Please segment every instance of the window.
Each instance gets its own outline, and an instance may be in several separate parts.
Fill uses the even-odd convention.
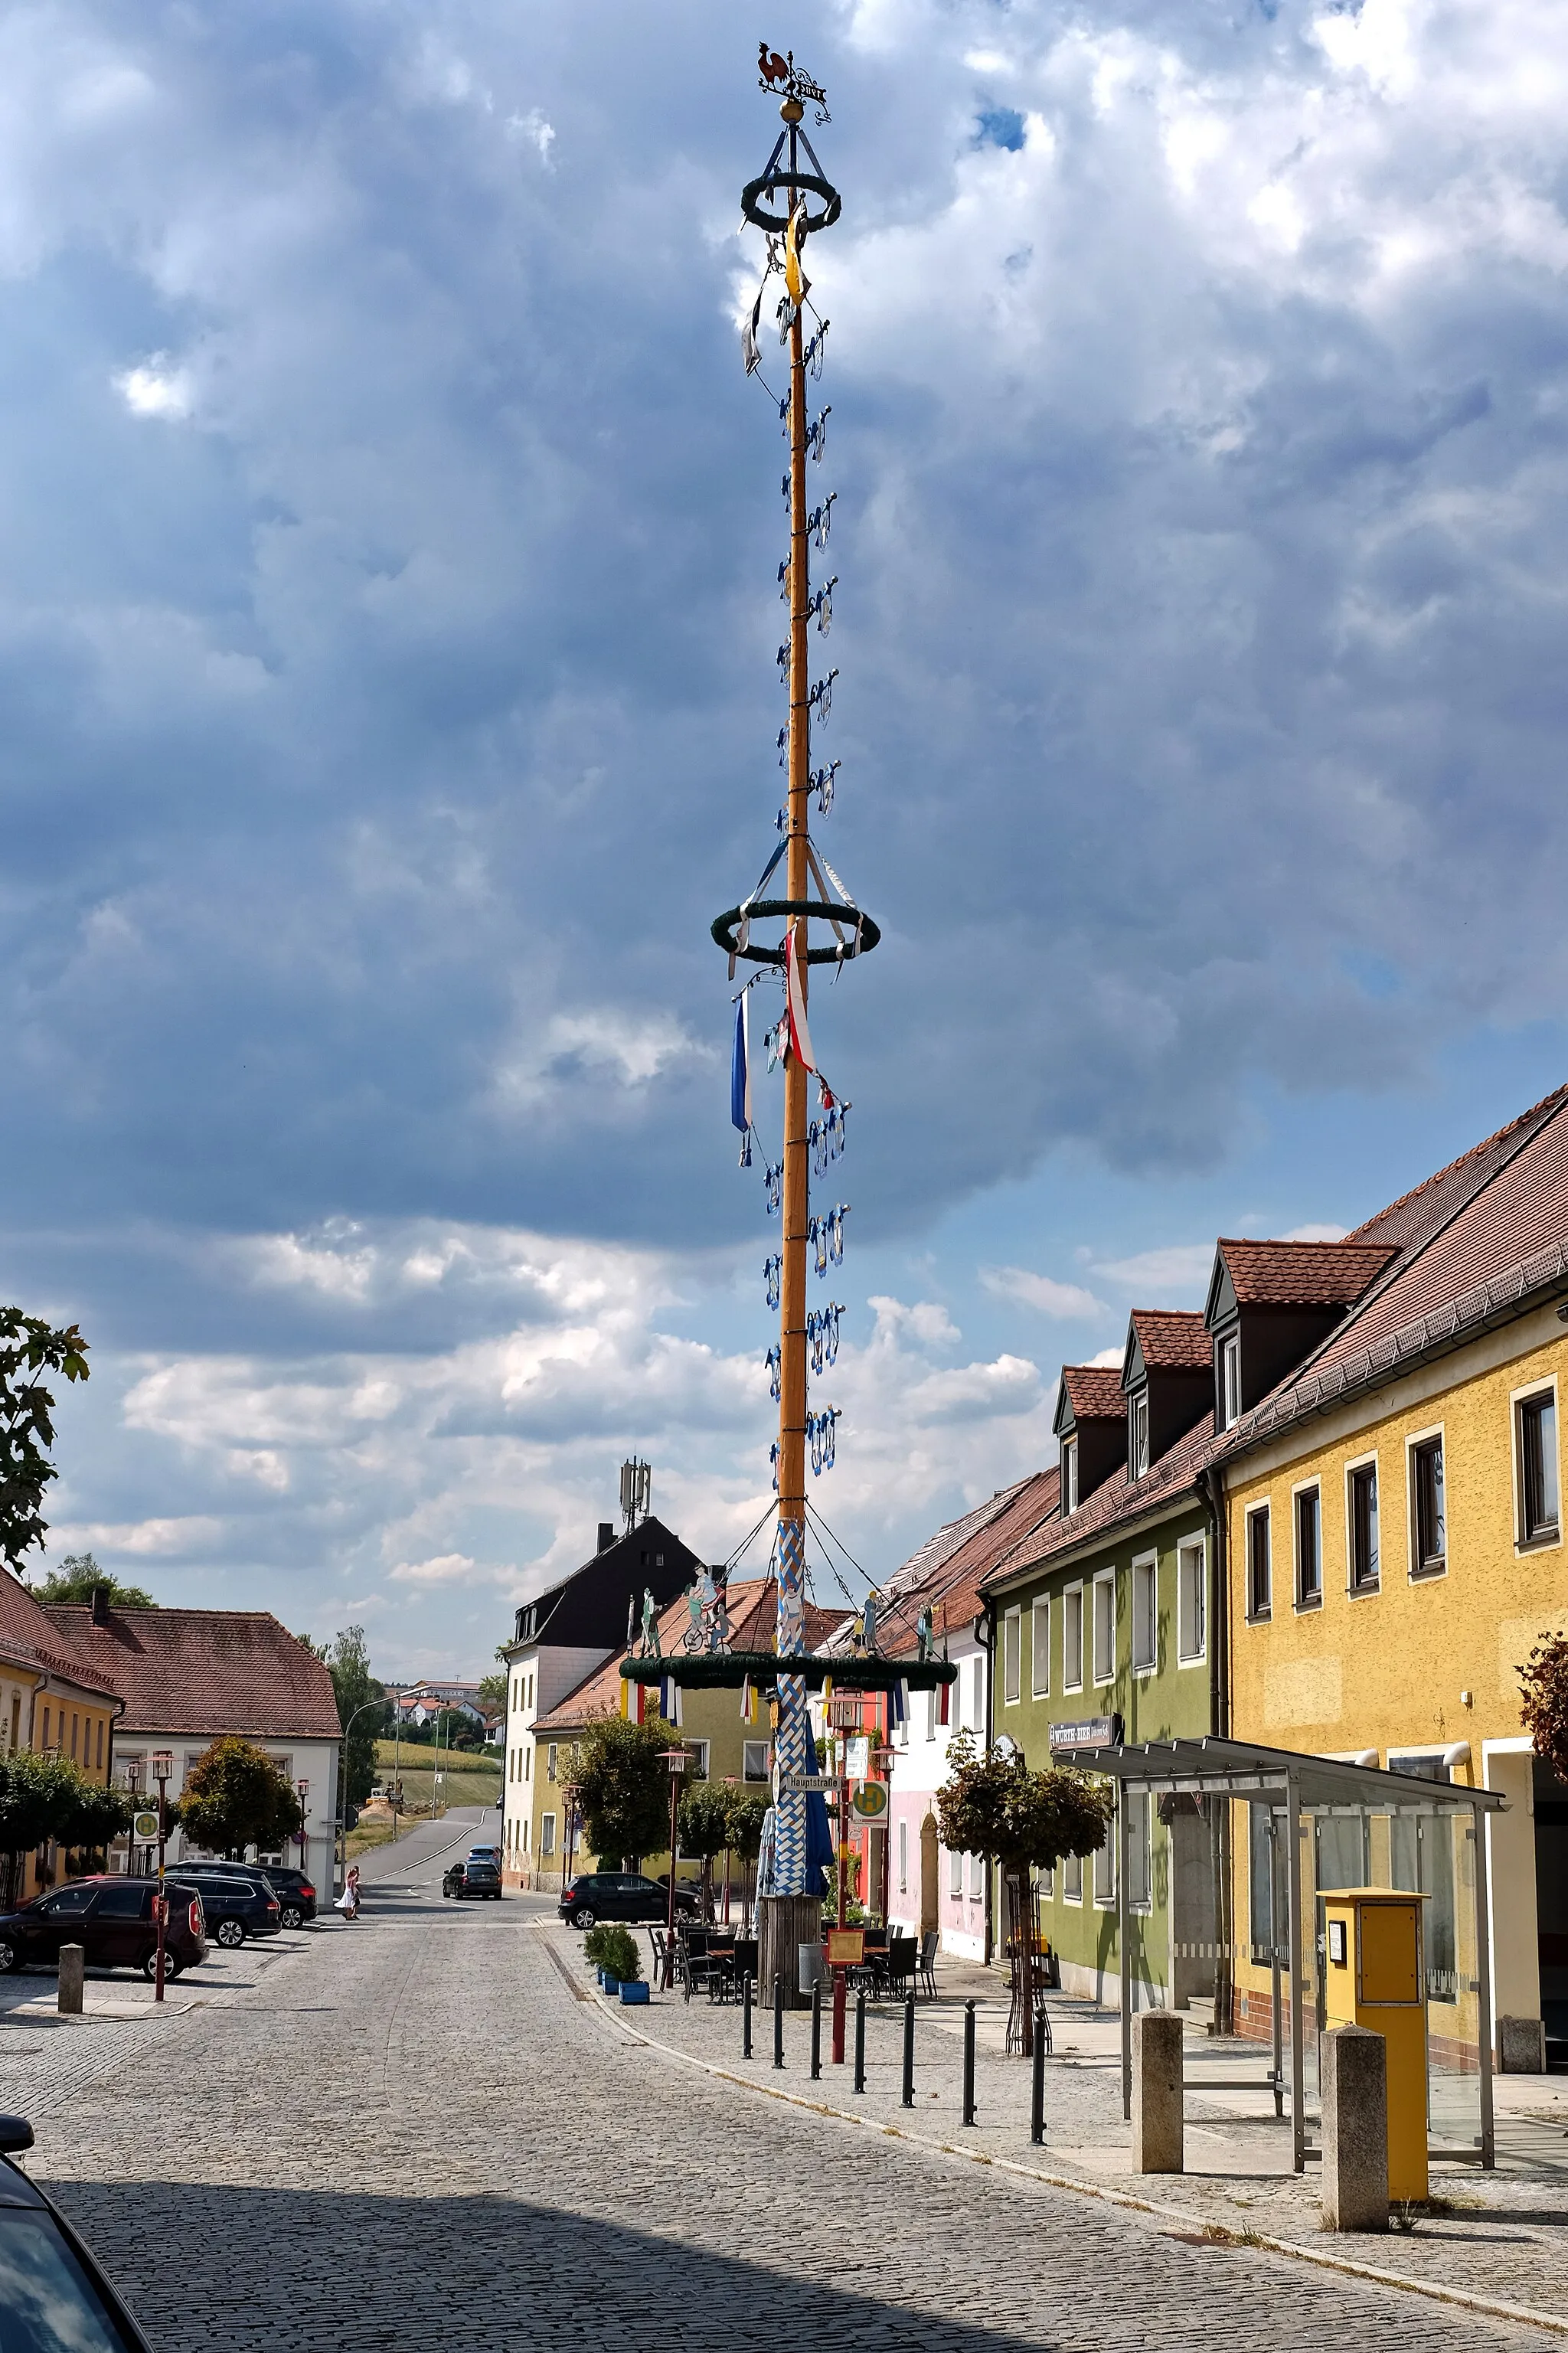
[[[1271,1564],[1269,1514],[1268,1506],[1248,1513],[1247,1523],[1247,1616],[1254,1620],[1266,1620],[1271,1615]]]
[[[1157,1559],[1152,1558],[1132,1564],[1132,1616],[1131,1637],[1132,1666],[1137,1672],[1152,1672],[1157,1664],[1158,1630],[1157,1619]]]
[[[142,1917],[146,1891],[139,1885],[110,1885],[103,1888],[96,1910],[95,1918],[136,1919]]]
[[[1115,1852],[1118,1828],[1114,1821],[1107,1830],[1102,1844],[1095,1851],[1092,1860],[1092,1879],[1093,1899],[1096,1905],[1102,1908],[1113,1905],[1116,1900]]]
[[[745,1740],[743,1744],[742,1767],[742,1778],[745,1782],[756,1783],[766,1782],[770,1776],[769,1744],[764,1740]]]
[[[542,1816],[540,1852],[542,1858],[553,1855],[555,1849],[556,1816],[550,1811]]]
[[[973,1711],[971,1725],[975,1733],[984,1733],[985,1725],[985,1661],[978,1655],[973,1662],[972,1697]]]
[[[1319,1608],[1322,1600],[1322,1583],[1321,1492],[1316,1486],[1299,1491],[1294,1499],[1296,1603],[1299,1609]]]
[[[1559,1492],[1554,1391],[1547,1391],[1522,1400],[1518,1407],[1518,1454],[1520,1468],[1521,1542],[1529,1544],[1558,1540],[1560,1531]]]
[[[1239,1419],[1241,1409],[1240,1370],[1239,1356],[1240,1353],[1239,1334],[1232,1334],[1221,1344],[1219,1371],[1221,1429],[1229,1429]]]
[[[48,1751],[51,1714],[50,1708],[46,1705],[43,1711],[42,1723],[42,1747],[45,1752]]]
[[[1078,1445],[1075,1438],[1065,1438],[1061,1442],[1059,1452],[1059,1493],[1061,1513],[1065,1517],[1078,1507]]]
[[[1411,1520],[1414,1541],[1412,1575],[1417,1577],[1438,1575],[1446,1570],[1446,1524],[1443,1444],[1441,1436],[1420,1441],[1410,1450],[1410,1472],[1412,1494]]]
[[[1048,1695],[1050,1686],[1049,1656],[1050,1607],[1048,1596],[1037,1596],[1031,1611],[1032,1696]]]
[[[1130,1442],[1130,1476],[1135,1480],[1144,1475],[1149,1468],[1149,1400],[1147,1391],[1142,1390],[1134,1395],[1130,1403],[1129,1422]]]
[[[525,1815],[520,1821],[520,1844],[522,1851],[526,1853],[529,1850],[530,1822]]]
[[[1050,1867],[1043,1867],[1037,1875],[1036,1892],[1037,1895],[1047,1900],[1052,1900],[1054,1894],[1054,1870]]]
[[[531,1780],[531,1746],[525,1746],[523,1753],[523,1778],[525,1781]]]
[[[96,1757],[95,1769],[101,1770],[104,1763],[104,1719],[99,1719],[97,1724],[96,1737]]]
[[[1098,1684],[1112,1681],[1115,1672],[1115,1575],[1114,1570],[1097,1577],[1093,1584],[1092,1663],[1094,1682]]]
[[[1072,1586],[1063,1595],[1063,1674],[1064,1689],[1070,1692],[1081,1690],[1083,1680],[1083,1591],[1081,1586]]]
[[[1004,1700],[1006,1704],[1017,1704],[1021,1695],[1021,1609],[1015,1607],[1006,1612],[1004,1620]]]
[[[951,1898],[961,1899],[963,1892],[963,1855],[955,1852],[949,1854],[949,1891]]]
[[[1376,1464],[1356,1466],[1349,1474],[1350,1554],[1351,1557],[1350,1583],[1352,1591],[1375,1591],[1380,1582],[1379,1524]]]
[[[1178,1591],[1178,1657],[1184,1663],[1204,1659],[1206,1644],[1206,1546],[1201,1538],[1180,1545],[1177,1558]]]
[[[547,1746],[547,1780],[553,1785],[557,1778],[558,1745],[551,1742]]]
[[[687,1778],[689,1781],[705,1780],[709,1778],[710,1743],[706,1738],[689,1739],[682,1741],[690,1759]]]
[[[1148,1912],[1152,1907],[1151,1799],[1148,1792],[1124,1794],[1123,1802],[1127,1808],[1127,1833],[1128,1903],[1131,1909]]]
[[[70,1750],[71,1758],[74,1763],[78,1757],[79,1733],[79,1718],[77,1713],[73,1711],[71,1718]]]
[[[900,1820],[899,1826],[898,1847],[898,1886],[900,1894],[908,1892],[908,1820]]]
[[[1063,1859],[1062,1868],[1063,1879],[1063,1901],[1076,1905],[1082,1903],[1082,1860],[1076,1856],[1068,1856]]]
[[[985,1864],[984,1855],[973,1854],[969,1859],[969,1894],[972,1900],[980,1900],[984,1895]]]

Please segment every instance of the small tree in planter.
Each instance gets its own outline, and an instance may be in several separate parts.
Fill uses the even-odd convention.
[[[752,1902],[752,1873],[760,1852],[764,1820],[772,1800],[766,1789],[742,1788],[730,1794],[727,1813],[728,1846],[742,1862],[743,1886],[742,1932],[750,1934]]]
[[[701,1862],[700,1887],[703,1919],[710,1923],[713,1920],[712,1868],[714,1859],[731,1844],[731,1793],[709,1782],[700,1782],[682,1792],[678,1813],[678,1838],[682,1853]]]
[[[611,1978],[620,1983],[637,1982],[641,1974],[641,1960],[639,1948],[630,1930],[623,1923],[605,1924],[597,1948],[597,1965]]]
[[[1521,1716],[1536,1753],[1558,1779],[1568,1782],[1568,1634],[1559,1631],[1539,1639],[1521,1669]]]
[[[679,1732],[658,1715],[638,1725],[608,1711],[589,1718],[573,1751],[572,1770],[587,1846],[601,1864],[613,1858],[636,1870],[645,1853],[661,1852],[668,1840],[670,1775],[660,1752],[679,1745]]]
[[[1034,1930],[1027,1900],[1028,1876],[1033,1869],[1055,1869],[1067,1856],[1087,1857],[1100,1849],[1114,1817],[1116,1803],[1112,1788],[1071,1767],[1055,1766],[1031,1772],[1020,1754],[1005,1755],[994,1747],[978,1756],[967,1732],[955,1736],[949,1749],[949,1777],[935,1799],[942,1839],[950,1853],[978,1853],[1001,1866],[1006,1894],[1009,1941],[1018,1959],[1023,2055],[1032,2053],[1035,2008]]]

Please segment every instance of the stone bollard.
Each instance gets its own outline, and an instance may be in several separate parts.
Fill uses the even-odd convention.
[[[1383,2035],[1352,2024],[1331,2029],[1321,2039],[1322,2201],[1325,2227],[1335,2232],[1387,2232],[1389,2212],[1386,2045]]]
[[[1139,2173],[1181,2173],[1184,2169],[1183,2022],[1177,2012],[1163,2010],[1142,2011],[1132,2020],[1132,2169]]]
[[[82,2014],[85,1969],[85,1949],[79,1944],[65,1944],[60,1949],[58,1966],[58,2009],[60,2013]]]
[[[1499,2073],[1543,2074],[1546,2071],[1543,2021],[1539,2018],[1500,2016],[1497,2021],[1497,2052]]]

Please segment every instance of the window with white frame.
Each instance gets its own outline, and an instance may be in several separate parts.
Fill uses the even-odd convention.
[[[983,1734],[985,1726],[985,1662],[983,1656],[976,1656],[973,1662],[972,1688],[973,1703],[972,1727],[976,1733]]]
[[[1293,1505],[1295,1546],[1296,1607],[1304,1609],[1320,1608],[1322,1601],[1321,1507],[1320,1487],[1313,1485],[1296,1492]]]
[[[551,1742],[547,1746],[547,1780],[553,1785],[557,1778],[558,1745]]]
[[[1206,1546],[1202,1536],[1184,1540],[1177,1549],[1178,1618],[1178,1659],[1183,1664],[1203,1660],[1206,1647]]]
[[[908,1892],[908,1821],[900,1820],[898,1828],[898,1886],[900,1894]]]
[[[1077,1509],[1079,1498],[1078,1466],[1078,1442],[1076,1438],[1067,1437],[1062,1440],[1059,1451],[1059,1508],[1064,1517]]]
[[[542,1858],[552,1856],[555,1851],[556,1816],[552,1812],[546,1812],[542,1816],[540,1854]]]
[[[963,1891],[963,1857],[960,1852],[954,1852],[949,1854],[949,1891],[951,1898],[961,1899]]]
[[[1231,1334],[1222,1344],[1220,1352],[1219,1382],[1222,1429],[1229,1429],[1238,1420],[1241,1411],[1239,1356],[1240,1352],[1239,1334]]]
[[[523,1752],[524,1781],[531,1781],[531,1745],[525,1746]]]
[[[1082,1904],[1082,1859],[1077,1856],[1068,1856],[1063,1859],[1062,1869],[1063,1886],[1062,1893],[1064,1901],[1073,1905]]]
[[[1157,1557],[1152,1556],[1133,1563],[1131,1573],[1131,1661],[1134,1671],[1142,1673],[1152,1672],[1157,1665],[1158,1641]]]
[[[1131,1909],[1147,1913],[1152,1907],[1152,1805],[1149,1792],[1123,1793],[1122,1801],[1127,1806],[1127,1841],[1128,1902]]]
[[[1548,1388],[1517,1400],[1515,1441],[1518,1468],[1520,1543],[1526,1545],[1551,1543],[1560,1539],[1561,1522],[1554,1389]]]
[[[1092,1859],[1093,1902],[1101,1908],[1112,1905],[1116,1903],[1116,1874],[1115,1853],[1117,1840],[1117,1828],[1114,1822],[1108,1828],[1100,1847],[1096,1850]]]
[[[1130,1475],[1134,1480],[1142,1478],[1149,1470],[1149,1397],[1146,1389],[1138,1392],[1130,1399],[1129,1419]]]
[[[1247,1601],[1248,1618],[1258,1621],[1270,1618],[1272,1599],[1269,1508],[1265,1505],[1247,1513],[1246,1525]]]
[[[521,1844],[521,1850],[525,1852],[529,1852],[530,1826],[528,1819],[525,1815],[520,1820]]]
[[[1350,1568],[1349,1583],[1352,1592],[1375,1591],[1380,1584],[1380,1541],[1377,1467],[1375,1461],[1352,1466],[1347,1474],[1348,1546]]]
[[[1081,1690],[1083,1682],[1083,1589],[1080,1584],[1067,1588],[1063,1597],[1063,1682],[1065,1690],[1070,1692]]]
[[[1036,1891],[1037,1895],[1050,1901],[1054,1894],[1054,1870],[1050,1867],[1044,1867],[1037,1873]]]
[[[1031,1691],[1034,1697],[1048,1695],[1050,1688],[1050,1606],[1048,1595],[1039,1595],[1034,1598],[1031,1611]]]
[[[1116,1582],[1114,1570],[1097,1576],[1092,1586],[1092,1670],[1094,1681],[1098,1685],[1110,1682],[1115,1674],[1115,1653]]]
[[[1021,1697],[1021,1652],[1022,1618],[1020,1607],[1014,1607],[1005,1613],[1003,1623],[1004,1674],[1004,1701],[1005,1704],[1016,1704]]]
[[[705,1780],[709,1778],[710,1741],[704,1738],[693,1739],[687,1738],[682,1743],[691,1761],[688,1769],[688,1780]]]
[[[742,1743],[742,1778],[747,1783],[765,1783],[769,1778],[770,1772],[769,1755],[769,1744],[764,1740],[747,1740]]]
[[[1415,1441],[1409,1448],[1410,1524],[1412,1541],[1411,1575],[1415,1577],[1440,1576],[1447,1570],[1446,1518],[1443,1439],[1439,1433]]]
[[[969,1894],[972,1900],[978,1900],[984,1897],[985,1858],[979,1854],[972,1854],[969,1859]]]

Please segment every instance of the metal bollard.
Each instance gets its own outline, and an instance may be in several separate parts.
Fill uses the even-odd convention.
[[[914,2073],[915,2001],[912,1994],[906,1999],[904,2021],[901,2105],[907,2107],[914,2105]]]
[[[821,2079],[821,1983],[819,1979],[814,1983],[812,1990],[811,2061],[810,2072],[813,2082]]]
[[[748,1971],[742,1978],[742,2057],[749,2060],[752,2055],[752,1990],[753,1979]]]
[[[1045,2067],[1046,2043],[1043,2004],[1035,2018],[1033,2050],[1031,2110],[1031,2142],[1037,2146],[1042,2145],[1045,2139]]]
[[[963,2035],[963,2126],[969,2127],[975,2126],[975,2050],[976,2000],[971,1998],[965,2003]]]
[[[865,2047],[866,2012],[866,1991],[861,1988],[857,1992],[855,2031],[855,2070],[853,2090],[856,2094],[863,2094],[866,2088]]]
[[[782,2070],[784,2065],[784,1996],[782,1974],[775,1971],[773,1985],[773,2066]]]

